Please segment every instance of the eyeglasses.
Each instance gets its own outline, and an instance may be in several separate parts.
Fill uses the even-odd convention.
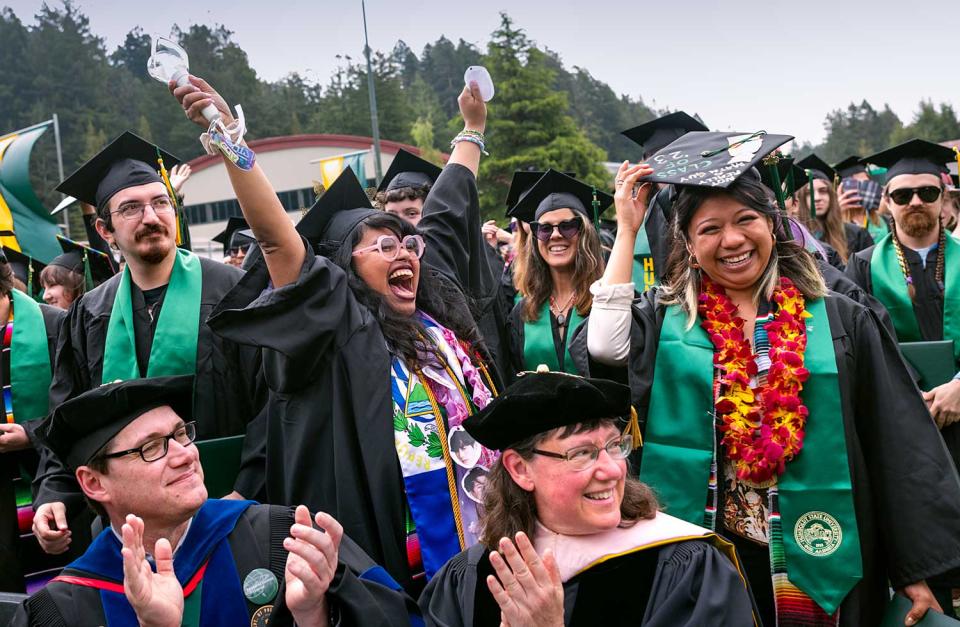
[[[400,240],[396,236],[390,235],[382,235],[377,238],[376,244],[362,248],[354,250],[352,254],[354,256],[375,250],[379,251],[380,255],[387,261],[393,261],[397,259],[400,253],[401,245],[411,255],[420,260],[425,250],[425,243],[423,239],[420,235],[409,235]]]
[[[156,214],[167,214],[172,212],[174,207],[169,197],[163,196],[152,199],[149,203],[141,203],[133,202],[122,204],[118,210],[110,212],[113,214],[118,214],[125,220],[140,219],[142,216],[147,206],[150,206]]]
[[[543,242],[549,241],[553,234],[554,229],[558,230],[562,238],[569,240],[581,232],[583,227],[583,221],[579,218],[574,218],[557,224],[542,223],[534,222],[530,223],[530,227],[536,238]]]
[[[100,455],[104,459],[117,458],[135,453],[139,454],[142,460],[149,463],[161,459],[167,455],[170,441],[172,439],[182,446],[189,446],[196,439],[196,422],[189,422],[181,425],[170,434],[152,439],[138,447],[122,451]]]
[[[898,205],[906,205],[910,203],[913,198],[914,194],[918,195],[921,201],[925,203],[931,203],[937,200],[940,196],[942,191],[940,187],[934,186],[925,186],[916,188],[902,188],[889,191],[888,196]]]
[[[597,461],[601,449],[595,445],[590,444],[572,448],[562,454],[533,448],[533,453],[566,461],[575,470],[584,470],[590,467]],[[627,458],[633,450],[632,435],[623,435],[610,440],[603,448],[612,459],[619,460]]]

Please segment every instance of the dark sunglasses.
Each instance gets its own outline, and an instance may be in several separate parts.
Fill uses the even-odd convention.
[[[581,232],[584,224],[580,218],[574,218],[569,220],[561,222],[555,225],[551,224],[534,222],[530,224],[531,229],[537,239],[543,242],[549,241],[553,234],[555,228],[558,230],[562,238],[569,240]]]
[[[937,200],[940,196],[942,191],[940,187],[934,186],[924,186],[916,188],[902,188],[890,191],[887,195],[898,205],[906,205],[910,203],[914,195],[918,195],[921,201],[925,203],[931,203]]]

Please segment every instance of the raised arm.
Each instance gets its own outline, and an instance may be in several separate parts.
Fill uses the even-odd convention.
[[[305,248],[302,240],[289,219],[272,186],[257,163],[248,172],[236,167],[224,158],[226,169],[241,209],[262,251],[274,288],[294,282],[299,275],[305,258]],[[215,105],[222,117],[223,123],[228,126],[235,121],[225,101],[207,82],[198,77],[190,76],[188,84],[178,87],[171,81],[170,90],[182,105],[188,118],[206,131],[209,124],[200,112],[209,104]]]

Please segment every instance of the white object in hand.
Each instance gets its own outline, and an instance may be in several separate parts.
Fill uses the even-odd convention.
[[[482,66],[469,66],[465,72],[464,77],[465,84],[469,86],[471,82],[476,82],[482,98],[484,102],[488,102],[494,97],[495,91],[492,79],[487,69]]]
[[[148,74],[156,80],[165,84],[174,81],[178,87],[187,84],[189,80],[189,62],[187,53],[181,46],[169,39],[158,35],[152,35],[151,55],[147,63]],[[205,106],[202,112],[205,118],[209,121],[221,117],[214,104]]]

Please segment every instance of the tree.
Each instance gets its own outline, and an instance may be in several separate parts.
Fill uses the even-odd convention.
[[[832,163],[854,154],[863,156],[875,153],[889,146],[892,133],[901,127],[902,123],[888,105],[884,105],[883,110],[877,111],[865,100],[858,105],[851,103],[846,111],[836,110],[828,114],[824,125],[827,132],[825,142],[815,149],[819,156]]]
[[[941,103],[939,112],[931,100],[921,100],[918,111],[914,116],[912,123],[897,130],[891,135],[890,143],[895,145],[914,138],[922,139],[933,142],[941,142],[960,138],[960,123],[952,106],[947,103]]]

